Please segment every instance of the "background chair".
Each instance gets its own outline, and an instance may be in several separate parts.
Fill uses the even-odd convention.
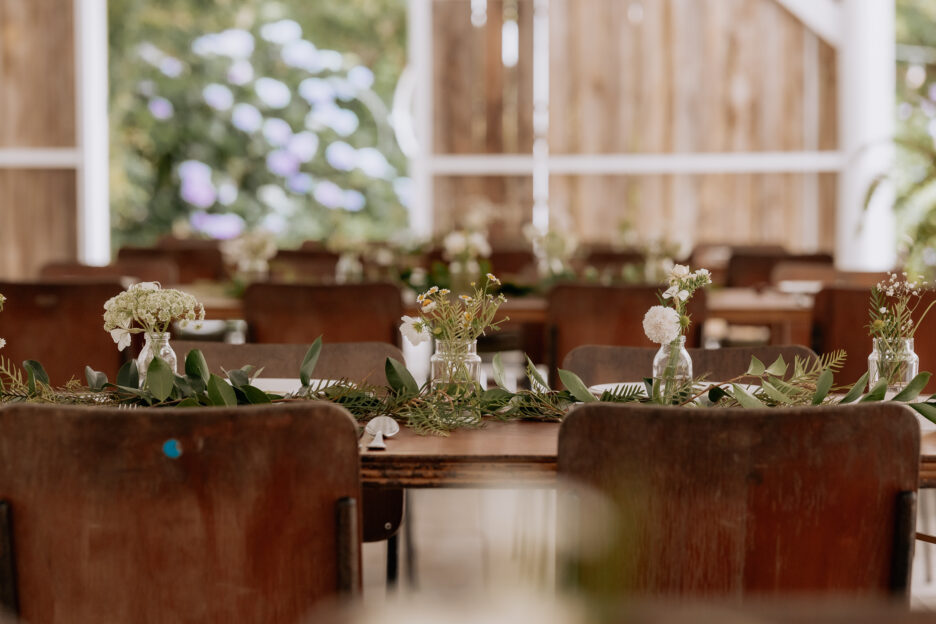
[[[829,266],[833,265],[833,257],[828,253],[806,254],[793,254],[783,251],[764,250],[760,251],[748,251],[734,250],[729,258],[726,270],[725,283],[726,287],[761,287],[768,286],[771,282],[771,274],[775,266],[781,262],[788,262],[807,263],[815,265],[825,264]]]
[[[569,351],[562,364],[562,368],[574,372],[588,385],[626,381],[638,381],[651,376],[653,359],[659,348],[629,347],[598,345],[584,345]],[[807,361],[815,361],[817,354],[807,347],[796,345],[784,346],[732,347],[716,349],[704,349],[694,348],[688,350],[693,363],[693,375],[698,376],[705,374],[710,381],[725,381],[744,374],[747,370],[752,357],[756,357],[768,366],[782,354],[785,361],[792,366],[795,356]]]
[[[158,247],[123,247],[118,250],[117,262],[161,262],[176,265],[181,285],[199,281],[223,281],[228,277],[218,240],[178,239],[169,237],[159,241]]]
[[[360,560],[357,501],[361,495],[356,427],[348,412],[330,403],[304,403],[289,405],[211,409],[124,410],[60,406],[12,405],[0,409],[0,498],[5,502],[1,536],[12,539],[15,571],[16,594],[23,619],[36,622],[128,622],[161,621],[236,622],[296,622],[321,600],[360,589]]]
[[[323,249],[302,246],[304,248],[288,250],[284,249],[278,251],[276,255],[270,262],[270,271],[271,279],[288,283],[317,283],[334,281],[339,254]]]
[[[181,362],[191,349],[201,349],[212,372],[221,375],[223,369],[229,370],[249,364],[263,368],[261,376],[279,378],[298,378],[299,368],[310,344],[231,344],[214,342],[172,341]],[[371,342],[367,343],[324,343],[313,375],[317,378],[344,379],[381,386],[386,385],[385,362],[389,356],[403,363],[403,355],[399,348],[389,344]],[[398,572],[398,533],[403,521],[405,505],[404,489],[398,488],[388,489],[364,487],[362,497],[363,521],[363,541],[370,542],[388,540],[388,584],[395,584]]]
[[[129,277],[135,281],[155,281],[166,286],[179,283],[179,276],[178,269],[174,263],[169,263],[159,260],[148,261],[140,259],[123,261],[104,266],[93,266],[82,264],[78,262],[55,262],[44,265],[40,272],[40,278],[56,281],[61,281],[67,279],[83,279],[87,278],[98,279]]]
[[[8,298],[0,317],[0,336],[6,339],[7,344],[0,354],[18,366],[26,359],[37,360],[44,366],[53,384],[62,385],[73,377],[85,381],[85,364],[105,373],[113,380],[126,357],[117,348],[110,335],[103,329],[103,305],[107,300],[123,291],[123,287],[117,278],[104,281],[84,280],[77,282],[0,282],[0,292]]]
[[[552,372],[570,351],[577,346],[588,344],[600,344],[649,347],[654,345],[645,335],[642,328],[643,317],[651,306],[658,305],[659,286],[613,286],[562,284],[551,289],[547,296],[547,326],[549,334],[549,365]],[[701,328],[706,316],[705,293],[700,290],[691,298],[688,309],[693,321],[687,336],[686,344],[691,348],[700,344]]]
[[[564,531],[569,539],[588,536],[593,556],[572,561],[566,571],[583,589],[617,595],[628,592],[641,594],[737,597],[755,594],[825,593],[882,595],[891,592],[907,597],[914,533],[914,503],[918,480],[920,433],[913,411],[900,404],[883,403],[820,408],[729,410],[690,415],[678,408],[591,404],[573,410],[560,427],[557,471],[570,483],[561,508]],[[595,490],[607,498],[608,515],[597,526],[578,524],[595,517],[595,509],[586,505],[582,487]]]
[[[262,283],[252,283],[246,289],[243,303],[244,315],[248,325],[248,342],[310,343],[320,334],[326,343],[372,341],[398,344],[400,337],[398,329],[403,311],[400,290],[391,283],[371,283],[315,286],[309,285]]]
[[[854,383],[868,370],[867,359],[872,350],[872,340],[868,333],[870,288],[835,286],[823,288],[814,298],[812,329],[813,349],[820,354],[839,349],[846,349],[847,358],[841,371],[836,377],[840,383]],[[936,310],[934,308],[919,327],[915,337],[915,350],[920,359],[920,371],[936,372]],[[924,297],[919,313],[936,298],[936,293],[931,292]],[[936,392],[936,376],[925,387],[925,392]]]

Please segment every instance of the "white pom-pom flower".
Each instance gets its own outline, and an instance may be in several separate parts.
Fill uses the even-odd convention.
[[[675,309],[658,305],[650,308],[647,312],[643,320],[643,326],[645,333],[650,340],[659,344],[668,344],[672,342],[679,336],[681,329],[680,318],[678,313]]]

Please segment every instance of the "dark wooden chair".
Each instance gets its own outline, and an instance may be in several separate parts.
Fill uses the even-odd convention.
[[[746,251],[734,250],[731,255],[726,268],[725,285],[729,287],[764,287],[771,284],[771,275],[775,266],[782,262],[808,263],[813,265],[824,264],[829,266],[833,265],[833,257],[828,253],[805,254],[791,254],[787,252],[767,251]]]
[[[222,254],[218,245],[218,241],[206,240],[165,239],[160,241],[157,247],[123,247],[118,250],[117,262],[160,262],[177,266],[180,285],[199,281],[223,281],[228,277]]]
[[[558,471],[569,487],[563,495],[561,526],[566,537],[587,543],[563,568],[567,579],[590,591],[623,594],[705,596],[735,599],[751,595],[809,593],[907,596],[915,525],[915,497],[918,484],[920,433],[913,411],[900,404],[880,403],[821,408],[730,410],[690,414],[680,408],[590,404],[572,411],[562,425],[559,436]],[[582,488],[602,494],[607,505],[591,506]]]
[[[783,261],[774,266],[771,273],[771,283],[776,285],[783,281],[791,281],[804,280],[820,282],[824,285],[833,286],[853,286],[870,288],[888,277],[888,272],[873,272],[843,271],[836,269],[833,265],[825,263],[795,262]]]
[[[175,341],[171,342],[181,361],[192,348],[201,350],[212,372],[222,375],[222,369],[229,370],[249,364],[263,367],[262,376],[277,378],[298,378],[300,365],[311,344],[282,344],[260,343],[234,344],[203,341]],[[313,375],[321,378],[336,379],[341,378],[381,386],[386,385],[385,363],[388,356],[402,362],[404,357],[399,348],[388,343],[366,342],[351,343],[324,343]]]
[[[113,278],[105,281],[89,280],[62,282],[0,282],[0,292],[8,298],[0,317],[0,337],[6,338],[7,344],[0,354],[18,366],[26,359],[37,360],[44,366],[53,384],[62,385],[73,377],[85,381],[85,365],[106,373],[113,380],[126,357],[117,348],[111,337],[103,328],[103,306],[107,300],[123,291],[120,279]]]
[[[519,277],[530,277],[536,275],[536,259],[531,249],[527,245],[522,247],[505,246],[501,247],[494,247],[489,258],[491,272],[500,277],[514,276]]]
[[[659,348],[648,347],[629,347],[598,345],[584,345],[569,351],[562,364],[562,368],[574,372],[588,385],[626,381],[638,381],[651,376],[653,359]],[[783,346],[729,347],[717,349],[688,349],[693,365],[693,374],[698,377],[704,375],[711,381],[725,381],[744,374],[747,370],[752,357],[756,357],[768,366],[782,354],[785,361],[792,366],[795,356],[807,361],[815,361],[817,354],[807,347],[798,345]]]
[[[288,283],[323,283],[334,282],[339,254],[324,249],[306,248],[289,250],[279,250],[276,255],[270,262],[270,275],[272,280]]]
[[[309,403],[241,408],[132,410],[65,406],[11,405],[0,409],[0,500],[0,524],[3,601],[29,622],[299,622],[317,603],[341,595],[360,591],[359,462],[355,422],[345,410],[333,404]]]
[[[135,281],[155,281],[166,286],[179,283],[179,276],[178,269],[175,264],[161,261],[128,260],[104,266],[91,266],[76,262],[55,262],[44,265],[40,271],[40,277],[47,280],[60,281],[66,279],[75,279],[130,278]]]
[[[253,283],[246,288],[243,304],[244,315],[248,325],[248,338],[249,342],[309,343],[321,334],[326,343],[371,341],[398,344],[400,339],[399,327],[403,309],[400,290],[391,283],[375,283],[332,285],[313,285]]]
[[[172,341],[181,362],[192,348],[201,350],[212,372],[222,375],[222,369],[229,370],[249,364],[263,368],[262,376],[280,378],[298,378],[299,368],[310,344],[229,344],[216,342]],[[364,342],[360,343],[324,343],[314,373],[317,378],[342,379],[382,386],[386,384],[385,363],[389,356],[403,363],[403,355],[399,348],[386,343]],[[391,585],[395,581],[397,573],[398,533],[404,518],[405,500],[403,488],[388,489],[364,487],[362,500],[363,518],[363,541],[368,542],[390,540],[387,575]]]
[[[823,288],[814,298],[812,329],[813,349],[822,354],[838,349],[845,349],[848,357],[836,379],[841,383],[854,383],[868,370],[867,359],[872,350],[872,340],[868,333],[870,288],[836,286]],[[936,372],[936,317],[932,311],[918,328],[915,337],[915,350],[920,359],[920,371]],[[936,298],[936,293],[931,293],[924,297],[919,313]],[[936,376],[927,385],[925,392],[936,392]]]
[[[655,345],[646,336],[642,328],[643,317],[651,306],[658,305],[658,295],[660,288],[656,286],[611,286],[568,284],[561,284],[551,289],[547,296],[547,321],[550,368],[552,372],[573,348],[588,344],[599,344],[648,347]],[[687,346],[696,347],[700,344],[701,328],[706,316],[705,291],[698,291],[690,302],[689,307],[692,323],[686,339]]]

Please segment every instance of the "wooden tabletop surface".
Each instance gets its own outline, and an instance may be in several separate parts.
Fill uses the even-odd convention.
[[[387,441],[387,451],[363,450],[361,456],[362,481],[367,485],[391,487],[551,487],[555,485],[559,424],[550,422],[507,422],[489,421],[483,428],[456,431],[447,436],[421,436],[404,427],[397,435]],[[920,488],[936,488],[936,431],[921,436]]]

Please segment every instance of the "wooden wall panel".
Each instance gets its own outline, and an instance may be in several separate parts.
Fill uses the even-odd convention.
[[[533,199],[531,178],[527,176],[493,177],[458,176],[454,177],[439,177],[435,178],[434,225],[437,233],[443,233],[463,226],[463,218],[480,203],[485,203],[496,208],[491,214],[490,239],[492,243],[515,243],[522,238],[521,229],[524,224],[530,222]]]
[[[75,145],[75,127],[74,30],[71,0],[0,0],[0,108],[0,147],[70,147]]]
[[[76,186],[76,173],[71,170],[40,170],[0,169],[0,278],[17,280],[35,277],[43,264],[56,260],[74,259],[77,255]]]

